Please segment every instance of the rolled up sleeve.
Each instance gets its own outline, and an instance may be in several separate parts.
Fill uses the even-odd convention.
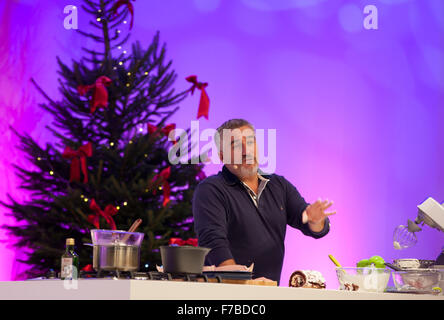
[[[217,186],[211,183],[201,182],[194,191],[192,207],[194,220],[194,226],[198,239],[199,246],[210,248],[211,250],[206,257],[206,263],[211,264],[218,265],[222,262],[228,259],[234,259],[229,247],[229,243],[227,237],[227,231],[228,223],[227,210],[224,204],[226,202],[222,193]]]

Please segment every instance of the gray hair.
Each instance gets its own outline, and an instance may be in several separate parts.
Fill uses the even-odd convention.
[[[251,128],[254,133],[255,129],[254,126],[249,122],[247,120],[241,119],[230,119],[217,128],[216,133],[215,131],[214,139],[217,149],[220,150],[221,148],[220,144],[221,138],[222,136],[223,138],[223,132],[226,128],[230,130],[239,128],[243,126],[247,126]]]

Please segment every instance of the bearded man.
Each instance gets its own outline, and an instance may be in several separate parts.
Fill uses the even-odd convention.
[[[312,204],[308,204],[293,185],[282,176],[275,174],[267,174],[260,172],[254,126],[244,119],[232,119],[222,124],[217,130],[215,137],[218,154],[224,165],[218,174],[208,177],[197,186],[193,198],[193,207],[194,225],[199,245],[211,249],[206,258],[206,264],[219,266],[239,264],[248,266],[254,263],[254,278],[264,277],[279,282],[281,273],[285,250],[284,243],[287,225],[300,230],[303,234],[317,239],[326,235],[330,228],[329,216],[337,212],[326,212],[333,202],[319,200]]]

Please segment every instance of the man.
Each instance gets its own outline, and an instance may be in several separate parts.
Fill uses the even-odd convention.
[[[298,229],[304,234],[316,238],[321,238],[329,232],[330,225],[328,216],[336,212],[325,212],[333,203],[319,200],[309,206],[294,186],[283,177],[275,174],[266,175],[258,171],[257,149],[254,128],[248,121],[241,119],[232,119],[221,125],[214,136],[219,155],[224,165],[219,174],[208,177],[197,186],[193,199],[193,212],[195,228],[200,246],[211,248],[206,258],[206,264],[220,266],[237,264],[250,266],[254,262],[254,277],[266,277],[279,283],[284,255],[284,242],[287,224]]]

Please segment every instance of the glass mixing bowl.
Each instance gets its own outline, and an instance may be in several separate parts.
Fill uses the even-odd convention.
[[[418,269],[414,270],[393,271],[393,280],[396,288],[399,291],[430,292],[432,291],[434,287],[438,287],[440,279],[440,273],[444,271],[441,270],[427,269]]]

